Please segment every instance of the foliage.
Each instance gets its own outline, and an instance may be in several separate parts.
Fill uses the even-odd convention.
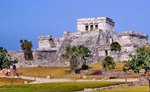
[[[128,71],[129,67],[128,63],[125,63],[123,67],[123,71],[126,72]]]
[[[79,63],[78,58],[77,47],[73,46],[74,47],[69,46],[65,48],[65,53],[61,55],[63,59],[65,59],[70,62],[70,66],[71,70],[75,71],[78,67],[79,69],[79,65],[80,61]]]
[[[116,64],[115,63],[112,57],[108,56],[106,57],[105,58],[102,62],[102,66],[104,70],[105,68],[105,71],[115,69]]]
[[[65,48],[65,53],[64,53],[61,55],[63,59],[65,59],[69,61],[70,62],[70,66],[71,70],[75,70],[80,68],[80,64],[83,63],[81,64],[86,64],[86,60],[87,60],[89,56],[90,58],[90,53],[91,53],[89,49],[83,45],[78,45],[80,46],[69,46]]]
[[[22,51],[23,49],[24,55],[24,59],[27,60],[33,60],[32,48],[33,46],[31,41],[25,40],[20,40],[21,46]]]
[[[81,68],[82,70],[86,70],[89,69],[89,66],[85,64],[83,64]]]
[[[17,60],[12,61],[11,58],[12,57],[8,54],[7,50],[1,47],[0,48],[0,70],[4,68],[7,68],[16,63],[17,63]]]
[[[90,57],[91,57],[91,52],[88,48],[83,45],[79,45],[78,47],[77,45],[78,50],[78,54],[79,54],[81,59],[84,64],[86,64],[86,60]]]
[[[71,58],[70,62],[70,66],[71,70],[76,70],[80,68],[80,66],[79,68],[80,62],[79,63],[78,59],[74,54]]]
[[[121,45],[117,42],[112,42],[110,46],[112,52],[113,51],[121,51]]]
[[[150,48],[148,51],[149,46],[147,47],[148,46],[143,46],[145,47],[138,48],[136,51],[135,55],[133,55],[131,60],[128,62],[126,66],[123,67],[126,67],[127,70],[132,70],[136,73],[139,73],[142,69],[146,72],[148,72],[150,69]]]

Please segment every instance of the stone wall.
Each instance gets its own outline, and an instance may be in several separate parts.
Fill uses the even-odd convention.
[[[140,78],[138,81],[131,83],[124,84],[116,85],[109,86],[98,88],[92,88],[94,89],[90,88],[86,88],[82,91],[76,91],[79,92],[95,92],[104,90],[108,89],[119,88],[124,88],[136,86],[147,85],[148,85],[148,80],[144,78]]]
[[[24,55],[22,51],[10,51],[8,52],[12,58],[12,59],[16,59],[18,60],[17,67],[30,67],[45,66],[59,66],[57,67],[62,66],[60,67],[64,66],[68,66],[68,62],[63,62],[65,61],[55,62],[57,61],[53,60],[54,54],[55,56],[56,51],[51,51],[53,50],[47,51],[40,51],[36,50],[34,51],[33,52],[33,58],[35,59],[28,61],[27,62],[24,58]]]

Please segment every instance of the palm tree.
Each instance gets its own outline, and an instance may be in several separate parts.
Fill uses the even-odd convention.
[[[87,65],[87,61],[91,56],[91,52],[88,48],[83,45],[76,46],[78,47],[78,53],[80,57],[80,59],[82,62],[82,64],[81,69],[84,70],[86,70],[90,67]]]
[[[78,69],[79,69],[80,62],[79,62],[78,58],[78,54],[77,47],[75,46],[71,46],[73,47],[69,46],[65,48],[65,53],[61,55],[62,58],[70,62],[70,67],[72,71],[72,73],[75,73],[75,70]]]
[[[88,58],[89,56],[90,58],[90,53],[91,53],[89,49],[83,45],[78,45],[80,46],[69,46],[65,48],[65,53],[62,54],[61,57],[66,60],[70,62],[70,67],[73,73],[76,69],[80,69],[81,68],[80,65],[83,64],[81,65],[86,65],[86,61]]]
[[[110,46],[112,52],[113,51],[121,51],[121,45],[117,42],[112,42]]]
[[[21,46],[22,51],[23,49],[24,55],[25,60],[33,60],[32,48],[33,46],[31,41],[25,40],[20,40]]]
[[[79,45],[78,47],[77,45],[78,51],[78,53],[83,65],[86,65],[86,61],[90,56],[91,58],[91,52],[88,48],[83,45]]]
[[[102,62],[102,66],[105,71],[116,69],[115,68],[116,65],[112,57],[108,56],[106,57],[105,58]]]

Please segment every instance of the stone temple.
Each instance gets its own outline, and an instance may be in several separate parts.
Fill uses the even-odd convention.
[[[34,59],[34,60],[30,62],[26,62],[23,58],[23,53],[20,51],[13,51],[9,52],[12,57],[15,58],[19,58],[19,61],[18,66],[44,66],[61,66],[68,65],[68,62],[67,64],[63,61],[60,59],[60,55],[64,52],[64,49],[68,46],[79,45],[83,45],[87,47],[91,50],[93,56],[89,62],[90,63],[96,63],[99,61],[100,61],[105,58],[104,57],[108,56],[112,56],[116,61],[128,61],[129,57],[130,54],[134,54],[135,51],[137,47],[139,47],[148,44],[148,35],[147,35],[143,33],[135,32],[131,30],[120,33],[116,33],[114,29],[115,25],[115,23],[111,18],[105,17],[99,17],[95,18],[81,18],[77,19],[77,32],[64,32],[64,35],[61,37],[52,37],[51,35],[45,36],[39,36],[38,39],[38,49],[33,51]],[[121,51],[111,51],[110,48],[110,44],[113,42],[118,42],[121,46]],[[25,62],[20,62],[23,61]]]
[[[54,38],[51,36],[42,36],[38,37],[38,40],[39,46],[38,50],[43,51],[52,51],[50,50],[56,51],[55,57],[59,57],[59,55],[61,55],[64,50],[65,47],[71,45],[71,46],[76,45],[84,45],[90,49],[91,50],[94,57],[92,58],[95,60],[100,60],[109,55],[110,56],[114,57],[115,60],[123,61],[127,61],[129,59],[129,55],[134,53],[136,48],[144,45],[148,43],[148,35],[141,33],[135,32],[131,30],[132,31],[127,31],[120,33],[116,33],[114,29],[115,25],[115,22],[111,19],[107,17],[99,17],[95,18],[83,18],[77,19],[77,32],[64,32],[64,34],[63,36],[58,38]],[[110,50],[110,44],[113,42],[118,42],[121,46],[121,51],[119,52],[115,52]]]

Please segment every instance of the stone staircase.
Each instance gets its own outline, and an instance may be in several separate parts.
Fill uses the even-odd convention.
[[[69,34],[67,35],[66,36],[59,47],[55,55],[53,60],[55,61],[59,61],[60,60],[60,56],[64,51],[66,47],[70,45],[71,39],[70,40],[70,35]]]

